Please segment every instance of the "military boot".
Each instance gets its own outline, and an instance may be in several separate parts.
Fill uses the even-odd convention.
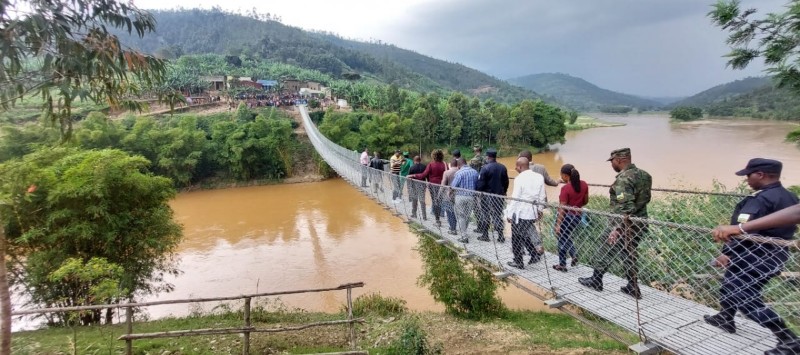
[[[592,288],[597,291],[603,291],[603,285],[602,280],[603,274],[595,270],[591,277],[583,278],[578,279],[579,283],[586,287]]]

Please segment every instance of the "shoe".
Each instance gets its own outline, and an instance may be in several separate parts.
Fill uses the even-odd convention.
[[[507,265],[520,269],[524,269],[524,265],[523,264],[512,261],[508,261],[510,262],[507,262]]]
[[[437,227],[441,227],[442,225],[441,221],[437,219],[436,222]]]
[[[573,256],[571,261],[571,265],[572,267],[576,267],[578,263],[578,259],[579,260],[577,256]]]
[[[602,281],[597,279],[594,277],[588,277],[584,278],[579,278],[578,280],[580,284],[586,287],[593,289],[597,291],[603,291],[603,286]]]
[[[417,215],[415,214],[413,214],[409,217],[413,218],[417,218]]]
[[[480,229],[474,229],[473,232],[478,233],[482,232],[481,231]]]
[[[454,230],[448,230],[448,234],[453,235],[457,235],[457,232]]]
[[[783,342],[779,342],[775,348],[768,350],[763,354],[768,355],[793,355],[800,354],[800,341],[794,340],[795,341]]]
[[[636,299],[642,299],[641,293],[639,288],[638,285],[630,286],[632,285],[627,285],[620,288],[621,292],[630,296]]]
[[[567,272],[568,270],[565,266],[558,264],[552,266],[555,270],[563,272]]]
[[[732,334],[736,332],[736,327],[734,321],[726,319],[719,314],[715,315],[704,315],[705,322],[711,325],[721,329],[727,332]]]
[[[534,264],[538,263],[541,259],[542,258],[538,255],[534,255],[530,257],[529,264]]]
[[[489,237],[487,236],[481,236],[477,238],[477,240],[482,241],[486,241],[486,242],[490,241]]]
[[[461,237],[463,238],[459,238],[458,241],[462,243],[469,243],[469,239],[465,237]]]

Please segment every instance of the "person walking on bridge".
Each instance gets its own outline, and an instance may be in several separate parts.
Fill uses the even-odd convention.
[[[535,249],[531,239],[541,240],[535,227],[534,223],[541,215],[546,196],[543,177],[529,169],[529,161],[523,157],[517,159],[515,170],[520,174],[516,177],[510,201],[504,212],[504,216],[511,225],[513,261],[508,262],[508,265],[516,268],[523,269],[523,248],[527,249],[531,256],[529,263],[533,264],[540,260],[539,254]]]
[[[378,194],[379,189],[382,193],[384,190],[382,185],[384,166],[386,161],[380,158],[380,155],[378,151],[374,151],[374,156],[370,163],[369,167],[372,168],[371,173],[371,181],[374,194]]]
[[[398,203],[401,201],[402,195],[402,188],[400,175],[401,169],[403,165],[406,161],[402,155],[400,150],[396,150],[394,156],[393,154],[389,161],[389,165],[390,171],[392,175],[393,192],[392,196],[393,202]]]
[[[555,270],[567,272],[566,259],[568,255],[572,258],[571,266],[577,266],[578,260],[577,251],[573,242],[572,237],[573,232],[580,222],[582,213],[580,210],[568,210],[560,207],[556,220],[555,229],[555,233],[558,239],[558,248],[559,264],[552,266]],[[589,199],[589,191],[588,184],[584,181],[580,179],[580,175],[577,169],[571,164],[564,164],[560,170],[561,176],[561,180],[567,183],[562,187],[559,198],[560,205],[576,208],[581,208],[587,204]]]
[[[455,197],[454,192],[451,186],[458,168],[458,159],[453,159],[450,164],[450,168],[443,174],[442,183],[438,198],[446,215],[449,227],[448,233],[452,235],[456,235],[457,223],[455,212]]]
[[[591,277],[579,278],[579,283],[585,286],[599,291],[603,290],[603,276],[613,262],[621,257],[628,282],[626,286],[621,287],[621,292],[640,300],[641,294],[637,281],[637,247],[640,240],[647,231],[647,223],[639,221],[631,221],[628,217],[648,218],[647,206],[651,199],[652,178],[650,174],[634,165],[631,161],[631,152],[629,148],[621,148],[611,152],[609,160],[614,171],[618,173],[614,182],[609,190],[611,212],[623,217],[612,217],[607,228],[603,234],[606,239],[599,252],[599,259]]]
[[[427,215],[425,198],[426,184],[422,181],[413,178],[408,180],[408,190],[412,208],[411,218],[417,218],[417,210],[419,204],[421,208],[422,219],[427,221]],[[418,156],[413,157],[413,164],[408,171],[410,175],[420,174],[425,171],[426,165],[421,162],[421,158]]]
[[[409,178],[413,179],[426,180],[429,182],[428,187],[430,191],[432,206],[432,212],[434,215],[437,226],[441,226],[440,218],[442,215],[441,200],[439,197],[439,192],[447,166],[443,161],[444,157],[444,152],[440,149],[435,149],[431,154],[433,161],[429,163],[422,173],[414,174],[410,174]]]
[[[519,153],[518,157],[523,157],[527,158],[530,163],[530,170],[531,170],[543,176],[545,184],[549,186],[553,186],[554,187],[559,185],[559,183],[550,177],[547,171],[545,166],[541,164],[536,164],[532,159],[532,153],[528,150],[524,150]]]
[[[478,228],[481,234],[478,240],[485,241],[490,241],[489,235],[490,223],[498,233],[497,241],[503,243],[505,240],[503,233],[504,228],[503,215],[505,199],[499,196],[505,196],[509,185],[509,180],[507,170],[505,166],[496,162],[497,151],[493,149],[488,149],[486,155],[486,162],[481,169],[477,186],[477,190],[491,195],[482,195],[480,199],[480,213],[478,217]]]
[[[367,178],[370,161],[370,159],[367,146],[366,148],[365,146],[364,149],[360,157],[360,164],[365,167],[363,168],[362,169],[362,176],[361,187],[367,188]]]
[[[463,243],[468,243],[469,239],[467,233],[467,228],[470,216],[472,214],[475,204],[475,191],[478,179],[478,173],[468,165],[464,159],[460,158],[458,161],[458,171],[455,175],[452,185],[453,188],[456,188],[455,195],[455,205],[456,217],[461,237],[459,241]]]
[[[725,257],[722,265],[727,267],[720,291],[720,310],[719,314],[703,316],[706,322],[729,333],[735,333],[734,315],[738,311],[774,333],[778,340],[776,348],[764,352],[769,355],[786,354],[800,354],[800,340],[779,315],[764,303],[762,292],[764,286],[774,277],[780,275],[789,257],[789,251],[787,247],[772,243],[747,240],[731,239],[729,234],[716,232],[715,240],[725,242],[722,252]],[[755,158],[750,160],[744,169],[735,173],[739,176],[746,176],[747,183],[756,192],[746,197],[735,206],[730,222],[742,235],[750,232],[766,237],[781,240],[791,240],[797,229],[796,225],[791,224],[779,226],[756,226],[756,219],[798,204],[798,198],[782,186],[780,180],[782,162],[770,159]]]

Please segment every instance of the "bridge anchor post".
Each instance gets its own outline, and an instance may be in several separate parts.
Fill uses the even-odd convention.
[[[569,303],[566,299],[556,298],[554,299],[549,299],[544,302],[550,308],[559,308]]]
[[[661,347],[654,343],[645,342],[641,342],[636,344],[629,346],[629,349],[637,354],[642,355],[647,355],[656,354],[661,351]]]

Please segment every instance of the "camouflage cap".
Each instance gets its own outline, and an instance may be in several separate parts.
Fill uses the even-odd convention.
[[[629,148],[622,148],[611,151],[610,156],[606,161],[610,161],[618,157],[630,157],[631,153]]]
[[[473,148],[473,150],[480,150],[483,148],[479,145],[474,145]]]

